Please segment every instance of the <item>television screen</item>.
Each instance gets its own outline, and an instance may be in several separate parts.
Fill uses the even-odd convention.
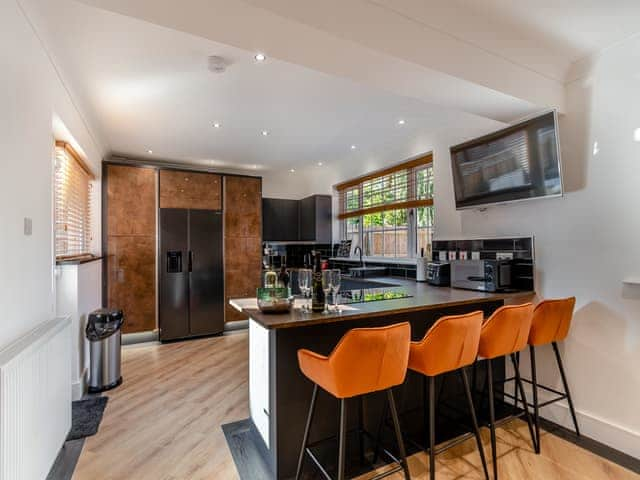
[[[450,148],[457,209],[549,196],[557,196],[562,194],[562,184],[556,112],[550,112],[477,139]]]

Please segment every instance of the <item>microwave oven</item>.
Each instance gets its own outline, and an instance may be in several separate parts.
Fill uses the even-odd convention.
[[[451,262],[451,286],[457,288],[490,292],[497,292],[511,289],[512,285],[512,269],[510,260],[500,260],[487,259],[483,260],[456,260]]]

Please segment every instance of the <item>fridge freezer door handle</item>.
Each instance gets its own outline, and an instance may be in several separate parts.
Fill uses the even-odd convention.
[[[188,271],[191,272],[192,272],[193,262],[193,252],[190,250],[189,249],[188,256]]]

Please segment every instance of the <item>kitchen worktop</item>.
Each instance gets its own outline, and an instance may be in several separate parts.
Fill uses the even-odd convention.
[[[427,284],[393,277],[380,277],[368,279],[374,281],[392,284],[390,290],[401,290],[412,296],[406,298],[385,300],[354,304],[343,306],[342,312],[318,313],[305,313],[299,308],[301,301],[296,302],[295,308],[285,314],[272,314],[262,313],[257,306],[256,298],[231,299],[230,304],[266,329],[278,329],[326,324],[358,319],[378,317],[387,315],[437,309],[448,307],[489,302],[502,301],[506,304],[513,303],[522,303],[533,300],[535,293],[531,291],[503,293],[493,293],[432,286]]]

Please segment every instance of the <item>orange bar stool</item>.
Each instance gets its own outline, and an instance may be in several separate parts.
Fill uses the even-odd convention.
[[[468,380],[465,368],[475,362],[477,356],[482,325],[483,314],[480,310],[468,314],[442,317],[432,326],[421,341],[411,343],[409,361],[409,369],[424,375],[428,381],[429,436],[428,449],[429,453],[430,479],[435,479],[435,455],[442,452],[466,439],[464,436],[449,443],[436,452],[435,445],[435,381],[436,377],[450,372],[459,371],[462,379],[473,425],[474,432],[486,479],[489,478],[486,461]]]
[[[535,307],[533,314],[533,318],[528,340],[530,355],[533,395],[534,420],[536,433],[537,443],[536,453],[540,453],[539,414],[539,408],[566,399],[568,403],[576,433],[579,437],[580,432],[574,407],[557,342],[562,341],[567,337],[572,319],[575,303],[575,297],[562,299],[544,300]],[[536,375],[536,362],[535,347],[550,344],[553,348],[564,389],[564,393],[542,385],[538,385]],[[538,399],[538,387],[560,396],[540,404]]]
[[[497,309],[482,326],[478,355],[487,362],[487,379],[489,403],[490,427],[494,480],[498,479],[496,440],[496,427],[493,370],[493,360],[502,357],[510,356],[515,372],[516,386],[522,397],[525,405],[524,412],[534,448],[537,449],[537,445],[533,430],[532,421],[527,406],[527,402],[519,370],[519,366],[515,354],[526,347],[532,322],[533,306],[530,302],[522,305],[504,306]],[[510,421],[514,417],[508,417],[502,421]]]
[[[404,470],[405,480],[410,478],[406,455],[393,394],[391,388],[403,383],[406,375],[409,354],[410,334],[410,324],[406,322],[385,327],[353,329],[346,333],[328,357],[303,349],[298,351],[299,366],[303,374],[314,383],[314,387],[297,466],[296,480],[301,478],[305,454],[314,462],[325,478],[332,479],[308,447],[309,434],[314,414],[316,400],[319,387],[340,400],[340,418],[338,440],[338,480],[343,480],[345,473],[346,428],[347,420],[346,399],[363,396],[370,393],[386,390],[388,402],[392,415],[400,459],[385,451],[398,466],[376,479]]]

